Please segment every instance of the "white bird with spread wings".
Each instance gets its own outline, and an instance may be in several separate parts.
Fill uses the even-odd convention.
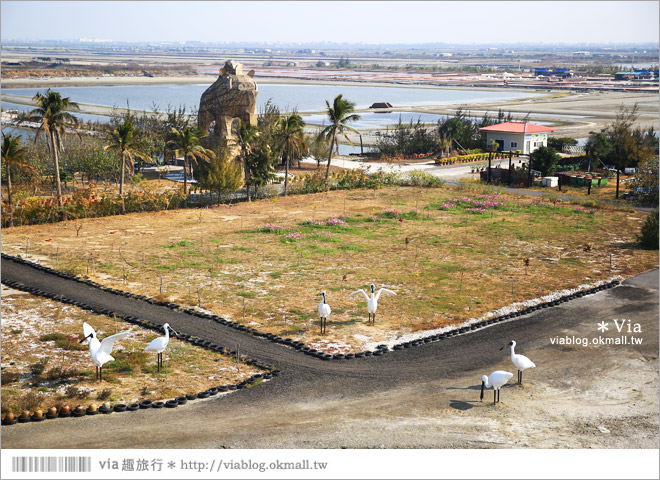
[[[371,283],[370,287],[371,293],[371,298],[363,289],[359,289],[347,296],[350,297],[358,293],[362,293],[367,301],[368,312],[369,316],[369,322],[375,323],[375,317],[378,306],[378,303],[381,293],[385,292],[389,294],[396,295],[394,291],[389,290],[385,288],[381,288],[376,294],[375,289],[375,285]]]
[[[115,342],[128,336],[130,332],[122,332],[105,338],[101,341],[98,340],[97,335],[93,327],[85,322],[83,324],[83,330],[84,338],[79,341],[82,343],[86,340],[88,341],[90,357],[96,366],[97,379],[102,382],[102,368],[105,363],[116,360],[111,355]]]

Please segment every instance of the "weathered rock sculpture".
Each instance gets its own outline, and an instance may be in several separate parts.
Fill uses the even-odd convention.
[[[258,92],[257,83],[253,80],[254,71],[244,74],[242,64],[229,60],[220,71],[220,77],[201,95],[198,117],[198,126],[201,131],[209,135],[209,139],[213,145],[227,148],[236,153],[235,134],[232,130],[232,123],[235,131],[237,122],[234,123],[234,119],[239,119],[244,123],[249,122],[255,126],[257,122],[256,101]]]

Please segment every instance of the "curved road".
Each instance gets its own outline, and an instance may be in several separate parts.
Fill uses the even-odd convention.
[[[576,379],[590,380],[606,362],[618,362],[609,350],[596,358],[591,349],[567,349],[551,345],[549,338],[569,332],[593,335],[597,322],[626,315],[643,324],[645,344],[634,348],[633,355],[658,358],[658,274],[656,270],[640,275],[617,287],[465,334],[378,357],[338,361],[322,361],[288,348],[204,319],[107,292],[3,259],[2,280],[13,280],[89,304],[162,324],[168,322],[174,329],[230,347],[239,344],[241,352],[282,369],[281,375],[255,388],[195,401],[171,411],[142,410],[137,412],[2,427],[2,448],[301,448],[424,447],[499,446],[501,442],[485,438],[479,426],[483,416],[498,418],[504,405],[516,408],[516,402],[561,387],[560,371],[572,372]],[[498,349],[515,337],[522,352],[534,359],[540,368],[525,374],[525,386],[504,388],[500,405],[478,402],[480,375],[502,367],[514,372],[506,354]],[[469,424],[465,431],[455,429],[465,419]],[[552,364],[553,376],[544,370]]]

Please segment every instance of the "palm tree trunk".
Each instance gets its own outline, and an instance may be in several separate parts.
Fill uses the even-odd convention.
[[[183,167],[184,179],[184,208],[187,208],[187,172],[188,158],[187,154],[184,154],[184,163]]]
[[[288,195],[287,194],[288,188],[288,179],[289,163],[288,156],[284,155],[283,155],[285,159],[285,177],[284,192],[284,196]]]
[[[11,166],[8,162],[6,165],[7,177],[7,181],[8,203],[8,227],[13,227],[13,200],[12,196],[11,175]]]
[[[125,170],[125,162],[124,153],[122,150],[121,154],[120,167],[120,183],[119,192],[121,203],[121,214],[124,215],[126,214],[123,190]]]
[[[60,210],[60,218],[63,220],[67,220],[67,215],[63,208],[62,193],[60,177],[59,165],[59,161],[57,147],[55,140],[54,133],[51,129],[50,134],[50,141],[51,145],[54,165],[55,171],[56,193],[57,198],[58,206]]]
[[[331,142],[328,158],[326,172],[325,178],[326,186],[326,192],[328,189],[328,183],[329,173],[331,162],[333,150],[335,143],[335,136],[333,131]]]

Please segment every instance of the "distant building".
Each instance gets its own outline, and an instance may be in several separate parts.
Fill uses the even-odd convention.
[[[534,71],[534,75],[537,76],[548,76],[552,75],[552,70],[547,68],[535,68]]]
[[[615,80],[636,80],[647,79],[645,80],[656,78],[658,77],[658,71],[642,70],[635,71],[623,72],[618,72],[614,74]]]
[[[499,145],[498,151],[513,151],[520,150],[522,154],[529,154],[543,146],[547,146],[547,133],[555,130],[547,127],[530,123],[522,122],[506,122],[479,129],[486,132],[487,136],[487,143],[489,146],[493,140]]]
[[[563,78],[570,77],[574,75],[571,69],[556,69],[540,68],[536,68],[534,71],[535,76],[551,76]]]
[[[393,106],[391,103],[387,102],[375,102],[377,103],[373,103],[369,108],[375,109],[378,108],[393,108]]]

